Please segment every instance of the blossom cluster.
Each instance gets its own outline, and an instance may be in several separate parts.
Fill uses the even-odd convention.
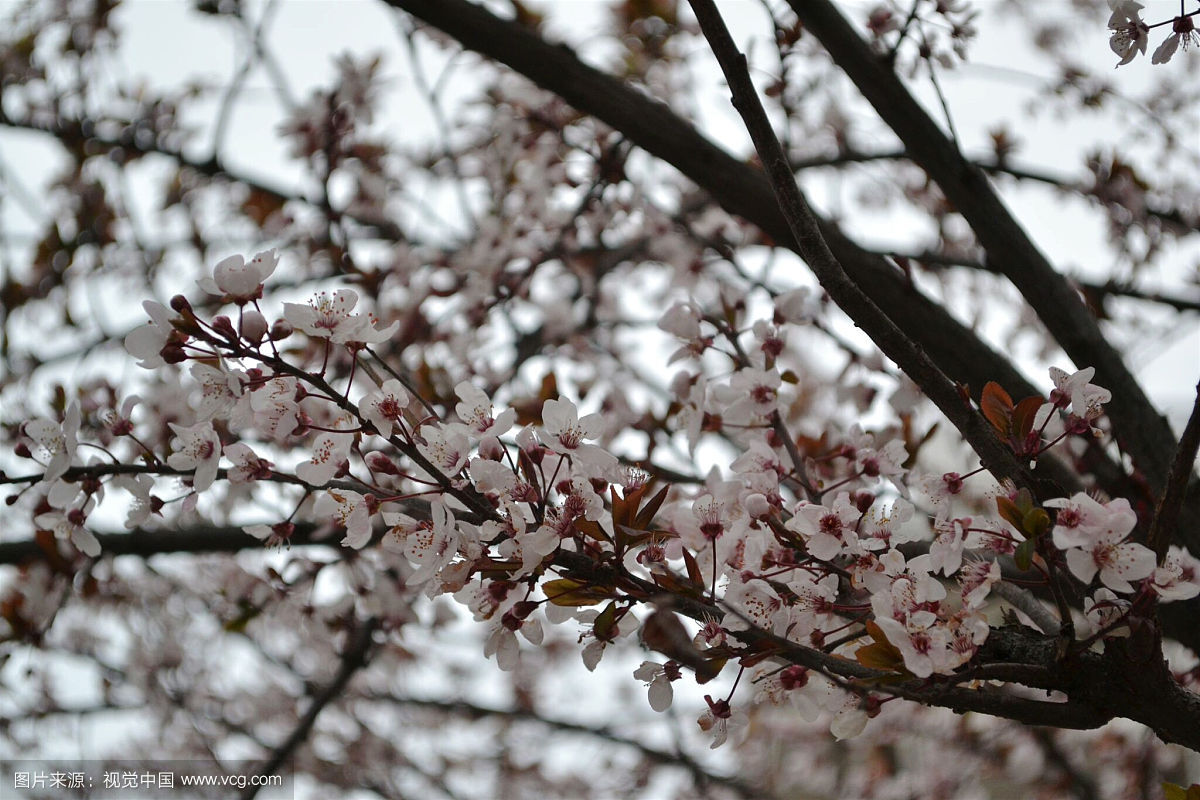
[[[375,545],[400,558],[405,592],[452,596],[489,629],[484,651],[506,670],[517,665],[522,640],[537,646],[546,624],[578,624],[583,661],[593,670],[611,644],[635,633],[666,661],[646,660],[634,675],[648,684],[651,708],[665,711],[686,668],[704,683],[737,661],[755,675],[755,702],[786,702],[810,716],[825,712],[836,737],[855,736],[880,709],[886,691],[852,681],[851,663],[897,679],[954,681],[986,641],[1003,557],[1012,557],[1027,584],[1073,580],[1086,597],[1079,635],[1090,645],[1121,632],[1138,608],[1200,594],[1200,563],[1177,547],[1161,562],[1138,538],[1139,517],[1126,499],[1104,500],[1082,492],[1037,502],[1026,488],[999,486],[990,508],[969,507],[964,486],[975,473],[919,473],[913,467],[916,445],[898,430],[867,431],[856,425],[802,451],[784,415],[797,377],[779,368],[789,328],[807,319],[807,292],[779,295],[770,318],[738,325],[737,314],[707,315],[698,301],[681,301],[665,311],[658,325],[680,342],[672,360],[686,365],[673,382],[673,422],[692,450],[706,431],[719,432],[738,449],[727,475],[713,470],[693,488],[656,488],[652,475],[604,445],[605,419],[560,396],[544,397],[524,422],[469,379],[454,384],[453,397],[425,398],[413,382],[371,351],[398,329],[358,310],[358,294],[347,288],[282,307],[282,316],[269,323],[259,300],[279,257],[272,251],[222,261],[199,287],[237,311],[204,321],[186,299],[144,304],[150,321],[127,337],[126,348],[149,371],[188,367],[200,400],[188,418],[134,421],[135,397],[101,415],[109,442],[129,441],[139,463],[80,462],[81,407],[70,402],[60,419],[25,422],[18,454],[42,465],[35,524],[92,558],[102,553],[88,522],[109,484],[131,494],[125,526],[140,527],[164,511],[156,477],[176,476],[185,488],[178,502],[185,513],[225,483],[231,496],[268,485],[300,490],[292,514],[244,528],[269,544],[286,544],[302,520],[340,532],[342,546],[356,551]],[[1089,368],[1073,373],[1052,369],[1049,400],[1014,405],[998,388],[987,388],[980,409],[1022,456],[1033,459],[1070,437],[1096,438],[1108,397]],[[731,694],[708,701],[699,723],[718,747],[745,718]],[[671,595],[704,610],[689,630],[662,602]],[[812,654],[823,667],[801,666],[789,657],[790,647]],[[274,462],[298,445],[305,455],[288,467]],[[165,425],[171,435],[154,446],[151,430]],[[733,365],[721,373],[707,367],[715,356]],[[349,370],[335,379],[329,365],[341,361]]]
[[[1140,16],[1144,6],[1134,0],[1109,0],[1111,15],[1107,24],[1111,31],[1110,46],[1113,52],[1121,58],[1117,66],[1128,64],[1139,54],[1145,55],[1148,46],[1150,27]],[[1182,14],[1170,20],[1171,34],[1163,40],[1151,57],[1152,64],[1167,63],[1178,50],[1200,45],[1200,31],[1196,29],[1195,18],[1197,11],[1190,14]]]

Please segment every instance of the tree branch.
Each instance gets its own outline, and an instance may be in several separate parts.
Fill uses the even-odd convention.
[[[996,436],[992,428],[971,407],[955,386],[914,342],[864,294],[843,268],[822,237],[820,228],[798,188],[789,165],[753,86],[744,56],[738,50],[711,0],[690,0],[693,9],[728,82],[734,105],[744,120],[759,156],[771,179],[778,201],[802,256],[833,300],[922,390],[963,435],[980,457],[983,464],[998,479],[1010,479],[1019,486],[1032,487],[1034,482],[1030,472]]]
[[[270,758],[256,774],[263,776],[273,775],[307,738],[321,711],[341,693],[353,675],[367,664],[373,635],[379,624],[378,619],[371,617],[359,625],[349,637],[345,651],[342,655],[339,670],[331,682],[314,696],[308,708],[286,740],[277,747]],[[250,784],[241,793],[240,800],[253,800],[262,786]]]
[[[1157,495],[1166,486],[1170,455],[1177,446],[1167,421],[1154,408],[1114,348],[1106,341],[1093,317],[1072,286],[1057,272],[1020,226],[991,187],[981,169],[970,164],[907,90],[888,62],[876,54],[829,0],[788,0],[801,23],[819,39],[834,60],[902,141],[908,153],[936,182],[973,229],[992,263],[1008,277],[1077,366],[1095,366],[1097,383],[1110,390],[1113,398],[1106,408],[1123,448],[1129,452]]]
[[[1200,383],[1196,388],[1196,399],[1170,468],[1167,483],[1155,511],[1155,516],[1148,537],[1148,545],[1154,549],[1161,565],[1170,545],[1175,543],[1180,512],[1200,447]]]
[[[658,749],[621,735],[605,727],[595,727],[549,718],[528,710],[491,708],[460,700],[435,700],[396,696],[391,694],[375,693],[366,695],[367,699],[394,703],[398,705],[425,708],[475,719],[496,718],[534,722],[555,730],[598,738],[611,743],[633,748],[654,763],[680,767],[688,771],[697,787],[713,784],[728,788],[745,798],[773,798],[762,789],[735,778],[718,775],[706,769],[693,758],[681,752],[674,753]]]
[[[593,116],[625,135],[635,145],[671,165],[708,193],[726,210],[751,222],[780,245],[796,251],[796,244],[762,171],[728,154],[662,103],[614,77],[584,64],[567,46],[550,44],[528,28],[498,17],[469,0],[384,0],[388,5],[403,10],[450,35],[462,45],[508,66],[544,89],[555,93],[576,109]],[[901,272],[885,260],[858,247],[827,221],[821,221],[822,235],[853,279],[872,300],[896,319],[920,320],[912,334],[934,361],[955,381],[980,388],[991,379],[1003,385],[1013,396],[1039,394],[1037,389],[1003,357],[936,303],[923,296]]]

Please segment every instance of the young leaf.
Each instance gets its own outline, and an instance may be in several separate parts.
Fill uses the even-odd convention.
[[[689,579],[695,584],[699,586],[705,586],[706,584],[694,555],[690,553],[690,551],[685,548],[682,552]]]
[[[555,605],[569,607],[594,605],[611,597],[611,592],[603,587],[588,584],[569,578],[562,578],[542,583],[542,589],[551,603]]]
[[[985,385],[981,395],[980,408],[985,417],[1002,436],[1008,437],[1012,431],[1013,402],[1010,397],[1000,385],[994,382],[990,382]]]
[[[904,670],[903,656],[898,649],[887,640],[886,636],[876,623],[869,620],[866,624],[868,634],[874,639],[872,643],[859,648],[855,653],[855,659],[864,666],[881,670],[897,672]]]
[[[1032,565],[1032,560],[1036,544],[1036,539],[1028,538],[1018,546],[1014,555],[1014,559],[1017,566],[1021,571],[1026,571],[1030,569]]]
[[[1037,412],[1045,402],[1041,396],[1032,396],[1023,399],[1015,407],[1012,415],[1013,427],[1012,434],[1018,441],[1023,441],[1033,429],[1033,425]]]
[[[1009,522],[1015,528],[1023,533],[1024,515],[1020,508],[1010,499],[1005,496],[1001,495],[996,497],[996,503],[998,512],[1002,518]]]
[[[637,513],[633,521],[633,527],[643,530],[647,529],[650,525],[666,498],[670,487],[664,486],[661,490],[654,495]]]

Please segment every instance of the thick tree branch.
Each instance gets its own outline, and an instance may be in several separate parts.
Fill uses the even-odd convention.
[[[866,296],[844,269],[825,242],[816,219],[800,193],[790,167],[749,76],[745,58],[737,49],[714,5],[708,0],[691,0],[693,9],[730,86],[733,103],[743,118],[761,160],[766,168],[784,215],[802,256],[816,275],[826,292],[919,387],[970,443],[986,468],[998,479],[1009,479],[1021,486],[1032,487],[1033,479],[1026,466],[1017,460],[1011,450],[998,439],[989,424],[969,406],[953,383],[904,332]]]
[[[640,148],[671,165],[711,195],[725,210],[749,220],[782,246],[797,249],[762,171],[729,155],[662,103],[616,78],[584,64],[567,46],[550,44],[527,27],[500,18],[468,0],[385,0],[389,5],[405,11],[452,36],[464,46],[504,64],[540,86],[561,96],[568,104],[619,131]],[[1039,391],[1004,357],[992,349],[939,305],[921,294],[901,272],[885,260],[858,247],[827,222],[820,222],[824,238],[852,278],[873,301],[896,319],[920,320],[911,334],[951,379],[978,389],[991,379],[1000,383],[1014,396],[1036,395]]]
[[[1179,515],[1200,446],[1200,383],[1196,388],[1196,399],[1171,466],[1166,487],[1155,510],[1155,517],[1148,536],[1148,545],[1154,549],[1161,565],[1170,545],[1176,543]]]
[[[1011,280],[1076,365],[1096,367],[1096,382],[1113,392],[1107,410],[1123,448],[1130,453],[1157,495],[1166,485],[1171,456],[1177,445],[1167,422],[1154,408],[1114,348],[1107,342],[1093,317],[1073,287],[1057,272],[1020,226],[992,188],[982,170],[970,164],[913,97],[887,60],[875,53],[829,0],[788,0],[801,23],[820,40],[833,59],[903,142],[908,153],[934,180],[974,230],[990,261]]]
[[[1086,652],[1069,662],[1059,660],[1060,639],[1025,628],[994,628],[973,663],[980,664],[940,685],[918,680],[897,685],[894,676],[754,629],[737,634],[744,643],[766,645],[791,662],[850,681],[863,682],[861,686],[929,705],[945,707],[958,713],[975,712],[994,715],[1029,724],[1080,729],[1095,728],[1120,715],[1146,724],[1166,741],[1177,742],[1200,751],[1200,698],[1177,685],[1164,663]],[[135,531],[129,534],[98,535],[106,555],[133,555],[144,557],[181,552],[234,552],[263,546],[238,528],[212,527],[168,532]],[[644,597],[665,597],[657,585],[616,570],[579,553],[559,551],[554,562],[569,577],[599,586],[626,586]],[[952,681],[973,679],[976,675],[1068,694],[1068,703],[1034,700],[1000,688],[971,689],[954,686]],[[707,600],[671,597],[668,604],[670,609],[699,622],[720,617],[724,612]],[[45,559],[48,555],[34,542],[0,543],[0,563],[20,563],[29,558]],[[290,544],[297,546],[317,544],[335,546],[312,538],[315,526],[298,526]]]
[[[567,46],[549,44],[528,27],[498,17],[469,0],[383,0],[442,30],[466,47],[502,63],[579,109],[616,129],[641,148],[668,163],[710,194],[723,208],[750,221],[783,246],[798,249],[762,171],[729,155],[663,104],[615,78],[584,64]],[[832,225],[821,222],[821,233],[843,268],[874,303],[895,320],[906,320],[907,332],[950,379],[977,389],[993,379],[1016,398],[1042,393],[1005,359],[949,314],[946,309],[921,294],[903,274],[878,256],[859,248]],[[1200,630],[1192,622],[1200,612],[1199,599],[1169,604],[1160,611],[1168,634],[1200,651]],[[1200,552],[1200,492],[1191,492],[1181,515],[1181,539],[1193,552]],[[1076,491],[1066,475],[1054,474],[1066,492]],[[1126,494],[1123,486],[1107,480],[1103,485],[1115,494]],[[1108,474],[1120,475],[1120,468],[1113,464]]]

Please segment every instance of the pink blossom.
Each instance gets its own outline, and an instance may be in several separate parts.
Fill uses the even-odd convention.
[[[381,436],[388,437],[397,425],[402,425],[404,411],[413,400],[402,382],[396,379],[389,379],[382,384],[378,391],[368,393],[359,404],[359,410]]]
[[[587,444],[583,440],[598,438],[602,430],[602,420],[599,414],[588,414],[580,419],[575,404],[568,400],[545,400],[542,411],[543,426],[538,433],[542,442],[553,451],[576,460],[589,474],[599,476],[616,467],[618,459],[598,446]]]
[[[308,304],[284,303],[285,319],[298,329],[316,338],[324,338],[336,343],[346,344],[350,343],[371,344],[386,340],[392,336],[399,325],[398,320],[387,328],[381,330],[374,327],[371,317],[351,313],[358,301],[357,293],[349,289],[336,290],[332,297],[324,292],[319,293]]]
[[[51,482],[62,476],[70,466],[75,457],[78,444],[77,440],[81,419],[79,404],[73,401],[67,406],[62,424],[43,419],[34,419],[24,424],[21,429],[25,435],[37,448],[41,457],[46,460],[43,481]]]
[[[1050,396],[1050,403],[1042,405],[1035,416],[1034,427],[1042,427],[1055,408],[1064,408],[1069,404],[1074,415],[1088,421],[1093,421],[1103,414],[1103,404],[1111,400],[1111,392],[1088,382],[1095,374],[1095,367],[1088,367],[1071,374],[1052,366],[1049,373],[1055,387]]]
[[[1155,569],[1150,587],[1159,597],[1162,602],[1185,600],[1200,595],[1200,561],[1181,547],[1172,544],[1162,565]]]
[[[143,302],[143,308],[151,319],[149,323],[134,330],[125,337],[124,344],[125,348],[130,354],[139,359],[138,364],[141,368],[152,369],[165,365],[161,352],[173,331],[171,311],[159,303],[147,300]]]
[[[455,392],[462,401],[456,405],[456,412],[465,425],[476,435],[486,434],[490,436],[498,437],[508,432],[517,417],[514,409],[507,409],[498,417],[493,417],[493,407],[491,401],[483,391],[468,381],[462,381],[455,388]]]
[[[196,492],[203,492],[211,486],[217,475],[222,449],[220,440],[209,420],[190,426],[182,426],[170,422],[170,427],[177,436],[167,463],[175,470],[194,471],[193,486]]]
[[[679,665],[672,661],[661,663],[650,661],[644,661],[633,674],[634,678],[646,682],[648,687],[649,703],[652,709],[657,712],[664,712],[671,706],[673,699],[673,690],[671,682],[682,677]]]
[[[243,305],[261,297],[264,282],[274,271],[280,258],[274,249],[260,252],[247,263],[242,255],[229,256],[218,263],[214,268],[212,278],[206,277],[196,282],[202,289],[211,294],[226,297],[232,302]]]
[[[58,540],[70,540],[74,546],[89,557],[97,557],[101,552],[101,546],[97,538],[85,525],[86,519],[94,509],[96,503],[93,497],[88,497],[80,507],[64,510],[53,510],[35,517],[34,522],[40,529],[51,531]]]
[[[242,442],[236,442],[225,448],[224,455],[235,465],[226,473],[230,482],[235,484],[270,478],[272,462],[268,461],[257,456],[249,446]]]
[[[337,430],[351,427],[352,423],[346,416],[340,416],[336,422],[336,429],[321,431],[312,447],[312,455],[310,459],[298,465],[296,469],[296,476],[313,486],[322,486],[332,479],[348,459],[354,436],[352,432],[341,433]]]
[[[1174,18],[1172,22],[1172,34],[1165,39],[1152,56],[1152,64],[1162,64],[1168,62],[1180,46],[1185,52],[1191,47],[1200,45],[1200,31],[1197,31],[1193,17],[1189,15],[1183,15]],[[1144,42],[1140,45],[1143,53],[1145,46]]]
[[[723,602],[731,611],[723,621],[724,628],[731,631],[740,631],[753,627],[781,636],[788,628],[791,621],[790,606],[784,605],[781,599],[767,582],[755,579],[750,581],[734,580],[726,591]]]
[[[314,506],[314,514],[323,518],[333,518],[339,526],[344,527],[347,532],[341,543],[354,549],[361,549],[370,541],[372,530],[368,504],[364,496],[354,491],[342,490],[330,490],[319,496]]]
[[[297,379],[290,376],[276,376],[257,389],[250,393],[250,404],[254,425],[278,442],[282,442],[295,431],[299,424],[299,404],[296,400]]]
[[[1115,591],[1132,592],[1130,581],[1148,577],[1154,572],[1156,564],[1154,553],[1142,545],[1124,541],[1136,525],[1136,515],[1123,497],[1103,505],[1081,492],[1068,499],[1047,500],[1046,506],[1059,508],[1052,534],[1055,546],[1065,551],[1067,566],[1074,575],[1086,584],[1090,583],[1099,571],[1101,583]]]
[[[716,749],[725,744],[730,734],[748,725],[748,719],[743,711],[733,709],[727,700],[713,700],[711,696],[705,695],[705,700],[709,708],[703,713],[697,721],[701,730],[711,734],[713,739],[709,749]]]
[[[408,579],[411,585],[421,585],[431,580],[437,572],[450,563],[458,553],[463,540],[452,512],[438,499],[430,504],[430,520],[412,525],[404,525],[401,517],[393,517],[392,532],[397,537],[404,555],[418,570]]]
[[[458,474],[465,465],[470,453],[470,444],[460,426],[431,424],[422,427],[420,433],[424,441],[418,441],[418,449],[425,458],[444,475],[452,477]]]
[[[804,537],[807,549],[814,557],[824,560],[831,560],[843,551],[854,552],[859,549],[858,536],[855,527],[862,514],[851,502],[847,492],[839,492],[831,506],[802,502],[786,526]]]
[[[1108,22],[1108,27],[1112,32],[1110,39],[1110,47],[1114,53],[1121,57],[1117,67],[1130,63],[1139,52],[1144,55],[1147,47],[1149,27],[1140,18],[1142,4],[1129,0],[1108,0],[1112,13]]]

